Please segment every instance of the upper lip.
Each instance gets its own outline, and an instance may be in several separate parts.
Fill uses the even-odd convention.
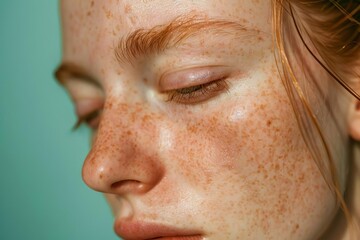
[[[127,240],[145,240],[167,238],[173,237],[171,238],[182,237],[183,240],[185,237],[193,237],[190,239],[202,239],[199,231],[187,229],[180,229],[175,227],[154,223],[150,223],[137,221],[133,221],[121,219],[118,219],[114,225],[114,229],[117,235]]]

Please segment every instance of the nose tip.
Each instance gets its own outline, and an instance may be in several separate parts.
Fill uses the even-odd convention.
[[[85,162],[82,171],[82,177],[84,182],[91,188],[97,191],[105,193],[110,193],[118,195],[133,194],[142,194],[151,190],[160,181],[163,176],[163,171],[159,164],[153,164],[156,159],[147,157],[139,158],[135,158],[124,160],[118,159],[122,156],[117,156],[117,159],[111,158],[104,156],[99,157],[99,155],[91,151]]]

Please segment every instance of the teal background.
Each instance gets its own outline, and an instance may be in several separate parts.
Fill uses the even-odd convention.
[[[113,220],[109,209],[102,195],[87,188],[81,179],[81,170],[82,162],[88,150],[88,132],[84,129],[72,133],[71,128],[75,121],[71,103],[66,94],[55,82],[52,74],[53,70],[60,61],[61,51],[58,4],[56,0],[0,0],[0,159],[0,240],[44,239],[52,240],[78,239],[117,239],[112,230]]]

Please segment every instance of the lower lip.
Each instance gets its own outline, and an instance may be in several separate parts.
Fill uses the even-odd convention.
[[[169,237],[165,237],[155,238],[153,239],[168,240],[200,240],[203,238],[199,235],[196,235],[192,236],[183,236]]]
[[[114,229],[118,236],[122,237],[125,240],[141,240],[139,239],[148,240],[153,240],[157,239],[166,240],[201,240],[203,239],[202,235],[192,232],[194,231],[182,230],[178,230],[155,224],[146,224],[139,222],[132,222],[132,223],[125,221],[117,220],[119,221],[115,221]]]

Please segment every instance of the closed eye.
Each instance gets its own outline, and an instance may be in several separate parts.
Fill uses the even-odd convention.
[[[81,125],[85,124],[89,126],[90,128],[95,129],[98,127],[100,119],[100,116],[102,111],[99,109],[94,111],[93,111],[88,114],[78,117],[77,121],[73,127],[73,130],[77,130]]]
[[[184,104],[195,104],[203,102],[229,90],[229,84],[225,77],[224,78],[218,79],[207,83],[201,84],[194,86],[172,90],[167,92],[168,96],[167,101],[172,102]]]

